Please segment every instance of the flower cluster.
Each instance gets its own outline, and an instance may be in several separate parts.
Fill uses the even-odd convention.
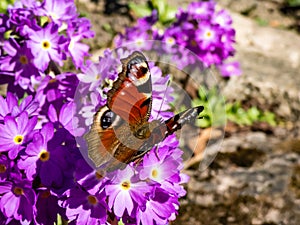
[[[138,20],[137,24],[133,27],[126,28],[126,32],[116,37],[115,42],[116,46],[121,46],[133,42],[137,46],[144,50],[154,49],[157,53],[162,52],[161,46],[158,47],[149,45],[146,40],[156,40],[164,43],[163,48],[163,54],[169,53],[173,55],[173,60],[179,68],[184,68],[196,62],[198,57],[203,64],[207,68],[213,65],[217,66],[223,76],[240,75],[241,73],[237,62],[227,64],[225,60],[234,54],[235,31],[232,26],[232,20],[229,14],[224,10],[216,11],[216,4],[213,0],[205,1],[193,2],[189,4],[186,10],[182,9],[177,10],[176,20],[168,26],[163,28],[158,23],[159,20],[157,11],[153,11],[151,16],[144,17]],[[188,54],[191,50],[194,54]]]
[[[7,15],[0,14],[0,84],[8,84],[5,97],[0,96],[0,224],[55,224],[58,217],[73,224],[114,224],[120,220],[125,224],[166,224],[175,218],[179,205],[178,198],[186,194],[181,184],[187,182],[187,177],[179,173],[182,168],[181,151],[178,147],[178,142],[174,135],[170,136],[147,154],[141,162],[128,164],[125,169],[113,171],[104,176],[89,164],[85,156],[87,149],[80,141],[90,125],[95,111],[106,103],[106,93],[117,76],[120,59],[128,56],[130,52],[119,48],[115,53],[108,50],[104,51],[104,56],[100,58],[98,63],[84,62],[89,47],[79,42],[84,38],[92,37],[89,21],[84,18],[79,18],[73,2],[69,0],[61,1],[55,0],[33,1],[24,0],[10,7]],[[152,76],[154,109],[151,114],[152,118],[168,118],[173,114],[169,112],[159,113],[170,109],[169,103],[173,101],[172,88],[165,86],[170,76],[162,76],[162,71],[153,63],[149,63]],[[83,73],[60,72],[55,64],[63,65],[63,60],[70,56],[75,66]]]
[[[4,14],[0,14],[0,51],[1,55],[0,59],[1,83],[8,83],[8,90],[15,90],[20,98],[24,93],[33,94],[35,86],[41,82],[47,74],[45,70],[55,68],[55,63],[61,66],[63,65],[63,61],[70,57],[77,69],[83,67],[84,56],[88,55],[89,46],[80,42],[83,38],[93,38],[94,32],[90,30],[91,25],[89,20],[85,18],[80,18],[73,1],[45,0],[42,2],[33,0],[29,1],[22,0],[15,3],[15,5],[8,8],[8,15]]]

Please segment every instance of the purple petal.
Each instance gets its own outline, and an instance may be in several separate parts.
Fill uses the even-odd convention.
[[[12,184],[9,182],[1,182],[0,185],[0,194],[3,194],[10,191],[12,187]]]
[[[18,207],[19,207],[19,198],[15,197],[13,193],[9,192],[11,193],[8,193],[1,197],[0,204],[3,205],[5,215],[8,217],[12,217],[15,213],[16,212]]]
[[[52,123],[48,123],[44,125],[41,130],[41,134],[42,134],[44,138],[44,142],[46,143],[47,142],[51,139],[52,139],[52,138],[54,134],[54,127]]]
[[[48,116],[51,122],[57,122],[58,120],[57,113],[55,107],[51,104],[48,109]]]
[[[114,212],[116,216],[120,217],[124,216],[123,215],[126,208],[129,214],[130,215],[133,209],[133,202],[128,192],[126,191],[121,191],[116,197],[114,207]],[[124,204],[125,203],[127,204]]]

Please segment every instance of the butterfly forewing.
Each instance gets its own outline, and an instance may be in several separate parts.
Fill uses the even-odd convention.
[[[145,57],[141,52],[135,52],[127,58],[121,60],[122,62],[122,71],[119,75],[118,79],[114,83],[113,87],[108,93],[108,107],[114,112],[127,122],[133,131],[137,127],[145,124],[148,120],[150,115],[152,102],[152,88],[151,77],[149,67]]]

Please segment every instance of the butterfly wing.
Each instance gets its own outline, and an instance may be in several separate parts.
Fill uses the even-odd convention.
[[[136,51],[125,59],[121,59],[122,65],[122,71],[114,83],[112,88],[108,93],[107,105],[103,107],[95,114],[93,124],[89,133],[85,136],[88,146],[88,151],[89,157],[94,163],[96,167],[104,167],[107,169],[115,167],[122,162],[127,163],[131,161],[132,156],[136,154],[136,150],[143,144],[143,140],[135,137],[138,135],[133,135],[137,128],[141,128],[144,124],[148,124],[148,120],[150,115],[152,99],[151,97],[152,91],[152,87],[149,67],[145,57],[142,53]],[[141,129],[142,131],[148,129]]]
[[[143,144],[143,140],[139,139],[132,135],[130,128],[126,122],[119,116],[114,113],[107,106],[103,106],[94,116],[93,123],[90,130],[85,137],[88,147],[88,155],[89,157],[97,168],[104,169],[108,171],[113,170],[119,167],[124,163],[130,163],[132,156],[136,154],[136,150]]]
[[[119,75],[118,79],[114,83],[112,89],[108,93],[108,107],[115,113],[128,123],[132,131],[144,124],[148,121],[150,115],[152,102],[152,90],[151,77],[149,67],[145,57],[142,53],[136,51],[133,54],[126,58],[121,60],[122,64],[122,71]]]
[[[94,115],[94,119],[90,131],[86,134],[85,138],[87,142],[88,148],[88,157],[92,160],[96,167],[103,166],[109,164],[114,163],[115,159],[113,156],[120,143],[116,137],[115,132],[116,131],[112,128],[112,124],[103,125],[103,121],[108,121],[107,117],[113,119],[113,117],[108,115],[109,111],[108,107],[104,106]],[[121,123],[123,121],[118,121]]]

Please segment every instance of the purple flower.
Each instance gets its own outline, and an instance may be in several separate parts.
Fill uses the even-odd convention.
[[[57,222],[57,216],[58,214],[64,217],[65,217],[65,209],[61,208],[58,204],[58,197],[52,193],[48,190],[42,190],[38,195],[37,201],[36,204],[37,212],[36,221],[40,224],[53,224]]]
[[[34,135],[33,140],[31,143],[29,143],[25,151],[26,155],[22,155],[21,160],[20,160],[18,165],[20,169],[24,169],[26,173],[26,175],[29,180],[33,180],[38,171],[37,170],[38,165],[41,173],[41,178],[42,176],[44,181],[46,175],[47,179],[49,175],[47,169],[50,168],[46,166],[47,168],[43,170],[42,167],[44,167],[44,163],[49,161],[51,155],[52,158],[51,150],[50,147],[54,147],[53,146],[49,146],[49,150],[48,149],[48,141],[51,140],[54,134],[54,129],[52,123],[47,123],[49,124],[44,125],[40,132]],[[55,172],[58,177],[60,173],[56,173],[57,171],[55,170],[57,166],[53,166],[55,167],[50,170]]]
[[[98,64],[93,63],[89,61],[86,66],[82,69],[84,73],[80,73],[77,75],[80,81],[89,85],[89,91],[95,91],[100,85],[101,87],[103,80],[104,82],[105,77],[108,72],[109,68],[110,65],[100,61]]]
[[[75,187],[65,192],[63,198],[64,200],[61,201],[61,206],[66,208],[66,214],[69,220],[77,223],[75,224],[105,224],[107,219],[107,205],[105,201],[106,196],[104,191],[95,191],[94,189],[87,191],[79,187]]]
[[[28,114],[27,112],[23,112],[20,116],[15,118],[10,116],[6,116],[4,119],[4,124],[0,124],[0,152],[4,152],[8,151],[8,155],[10,159],[15,159],[20,151],[20,150],[24,149],[24,145],[23,144],[27,142],[30,134],[33,130],[37,122],[37,117],[34,117],[30,119],[28,118]]]
[[[53,21],[60,26],[62,23],[70,20],[77,17],[76,7],[73,0],[45,0],[44,1],[42,5],[38,10],[38,14],[41,16],[46,16],[50,17],[52,21]]]
[[[18,164],[19,168],[24,169],[28,178],[31,179],[37,175],[40,177],[41,184],[47,187],[51,188],[52,191],[56,191],[58,193],[65,191],[68,187],[72,186],[72,179],[71,175],[73,172],[74,168],[71,163],[73,159],[70,153],[74,150],[73,144],[69,144],[64,133],[57,131],[54,133],[53,125],[49,123],[42,127],[40,132],[34,135],[33,140],[28,146],[25,151],[25,155],[22,155],[21,159]],[[66,142],[63,146],[62,141]]]
[[[94,36],[94,32],[90,30],[91,25],[89,20],[85,18],[81,18],[74,20],[68,24],[68,26],[67,33],[70,40],[68,46],[68,50],[75,64],[76,68],[82,67],[83,65],[84,57],[89,55],[88,54],[89,46],[85,44],[79,42],[84,38],[91,38]]]
[[[64,65],[62,60],[66,59],[62,46],[64,46],[66,39],[58,34],[58,26],[53,23],[49,23],[46,27],[36,31],[34,30],[29,31],[29,38],[28,45],[31,49],[32,53],[35,57],[33,61],[36,67],[43,71],[46,69],[50,61],[51,60],[56,61],[60,66]]]
[[[18,7],[14,7],[7,10],[10,16],[10,23],[12,27],[14,27],[15,30],[23,36],[25,36],[27,35],[28,27],[34,28],[33,27],[37,28],[38,26],[36,22],[35,16],[32,9]]]
[[[9,17],[5,14],[0,14],[0,47],[1,47],[2,47],[2,44],[4,40],[4,36],[5,32],[9,29],[10,26],[9,21]],[[0,55],[2,55],[2,53],[1,48],[0,49]]]
[[[14,107],[18,105],[18,101],[16,96],[9,92],[8,92],[5,100],[1,95],[0,98],[0,120],[3,120],[5,116],[10,114],[13,110]]]
[[[129,49],[137,47],[142,50],[155,50],[158,55],[162,55],[166,53],[172,54],[172,59],[180,69],[188,67],[190,71],[198,67],[194,65],[200,58],[202,66],[207,68],[213,65],[218,66],[229,57],[234,55],[234,47],[233,47],[235,32],[232,26],[232,20],[228,13],[224,10],[216,11],[216,3],[212,0],[204,1],[193,2],[188,6],[187,10],[179,9],[176,15],[176,20],[169,26],[164,29],[158,29],[153,26],[156,18],[155,13],[149,17],[145,17],[139,20],[136,26],[127,28],[124,35],[120,34],[115,39],[116,46],[127,44]],[[144,40],[150,40],[152,39],[166,43],[160,49],[148,43]]]
[[[35,210],[34,203],[35,205],[36,198],[35,194],[31,187],[31,182],[24,180],[18,180],[13,183],[11,182],[0,182],[0,194],[2,194],[0,201],[0,210],[7,218],[19,220],[23,224],[30,224],[34,218]]]
[[[109,196],[108,203],[109,208],[113,209],[114,214],[118,217],[122,217],[126,209],[129,216],[137,206],[143,206],[146,200],[145,195],[146,193],[150,192],[151,188],[146,182],[140,181],[134,176],[134,170],[129,165],[123,170],[117,171],[115,176],[111,180],[111,184],[106,185],[105,190],[107,195]]]
[[[170,152],[169,151],[169,147],[167,146],[161,146],[165,143],[161,143],[158,149],[155,148],[148,154],[143,158],[143,165],[139,173],[140,179],[143,180],[150,179],[159,183],[163,183],[165,181],[170,180],[173,175],[177,173],[179,174],[179,169],[178,171],[179,163],[179,162],[172,157],[168,157]]]
[[[80,136],[84,133],[84,129],[78,127],[78,119],[75,115],[76,110],[76,106],[74,102],[68,102],[70,103],[65,103],[60,110],[59,115],[57,113],[53,105],[50,105],[48,111],[48,116],[51,122],[55,124],[57,129],[60,127],[62,127],[68,131],[74,136]]]
[[[74,98],[76,89],[79,81],[78,80],[76,75],[72,73],[68,72],[69,73],[64,73],[54,76],[56,77],[47,76],[44,78],[37,89],[35,99],[39,101],[39,102],[42,107],[42,112],[41,114],[47,115],[49,105],[52,104],[56,106],[54,107],[60,108],[66,100],[70,101]]]
[[[214,11],[215,5],[214,1],[213,1],[209,0],[211,1],[206,1],[192,2],[188,7],[188,13],[190,13],[194,18],[199,19],[209,20],[210,17]]]
[[[153,97],[152,108],[151,119],[156,119],[160,118],[165,119],[170,118],[173,114],[172,112],[168,112],[166,111],[170,109],[170,104],[174,99],[175,98],[171,95],[173,92],[173,88],[167,85],[170,78],[168,75],[163,77],[162,72],[160,68],[156,66],[154,66],[154,63],[149,63],[152,81],[152,99]]]
[[[16,96],[10,92],[7,92],[7,95],[5,100],[1,95],[0,98],[0,121],[3,121],[5,116],[9,115],[15,117],[19,116],[25,110],[28,114],[28,116],[32,116],[37,109],[39,105],[36,101],[34,101],[32,96],[28,96],[22,100],[19,107],[18,102],[18,100]]]
[[[220,11],[213,15],[212,20],[212,22],[218,25],[223,29],[226,30],[224,31],[230,30],[232,29],[231,24],[232,26],[232,19],[227,11],[223,10],[220,10]]]
[[[117,38],[115,41],[117,47],[128,45],[136,49],[139,49],[150,50],[152,47],[153,46],[146,41],[152,39],[148,33],[143,30],[144,29],[139,27],[135,27],[133,28],[127,28],[125,33],[127,34],[121,37],[124,37],[120,39]]]
[[[209,24],[203,24],[203,22],[196,32],[196,39],[199,43],[200,47],[205,50],[214,50],[215,45],[216,45],[221,42],[221,37],[217,28]]]
[[[117,67],[120,63],[119,60],[114,57],[113,52],[108,49],[107,48],[104,52],[104,56],[99,58],[99,63],[94,63],[90,61],[87,62],[87,65],[82,68],[83,73],[78,74],[78,77],[80,81],[84,83],[89,85],[89,86],[88,90],[91,92],[96,91],[101,91],[101,89],[104,84],[105,80],[115,80],[117,77]],[[100,86],[100,90],[99,89]]]
[[[220,66],[220,69],[222,76],[226,77],[233,76],[237,76],[241,75],[242,72],[241,72],[239,63],[237,62],[232,62],[230,63],[225,63]]]
[[[158,21],[158,14],[157,10],[153,10],[150,16],[148,16],[138,19],[137,23],[139,26],[140,27],[145,30],[148,29],[150,29],[152,26],[153,25]]]
[[[172,197],[169,193],[164,190],[160,188],[155,188],[151,195],[150,194],[150,198],[146,203],[145,207],[139,209],[136,216],[137,222],[137,224],[149,225],[162,224],[168,224],[168,221],[172,218],[172,214],[176,211],[179,204],[177,198]]]
[[[15,39],[9,39],[5,44],[4,50],[8,55],[0,61],[2,62],[0,68],[0,70],[5,70],[3,69],[10,70],[13,74],[14,72],[15,79],[15,83],[20,85],[24,90],[28,89],[31,91],[35,90],[33,89],[32,78],[34,77],[36,78],[40,76],[38,69],[35,66],[32,61],[34,57],[33,56],[30,49],[24,43],[22,47],[17,43]]]
[[[11,171],[10,170],[11,164],[12,164],[10,160],[4,155],[0,155],[0,181],[4,181],[8,178]]]

